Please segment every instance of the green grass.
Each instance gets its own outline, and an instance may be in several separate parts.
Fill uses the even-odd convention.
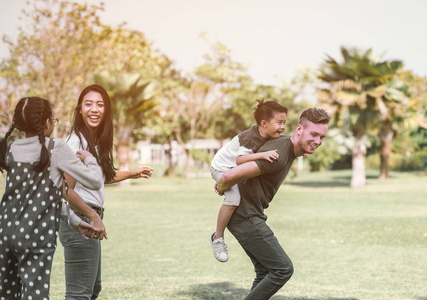
[[[362,190],[350,190],[349,185],[351,170],[315,173],[301,173],[298,177],[286,181],[267,210],[268,223],[293,261],[295,269],[294,277],[271,299],[313,300],[317,299],[350,300],[372,299],[377,300],[427,300],[427,182],[425,173],[402,173],[392,172],[390,180],[382,181],[376,179],[377,172],[368,172],[367,187]],[[171,299],[226,300],[243,299],[248,292],[254,275],[251,263],[230,233],[226,232],[226,241],[229,246],[230,262],[220,264],[212,256],[208,238],[214,230],[216,217],[222,199],[213,192],[213,179],[207,178],[186,180],[155,177],[149,180],[134,181],[130,187],[122,188],[111,186],[106,188],[106,210],[105,223],[109,238],[103,242],[103,289],[99,299]],[[64,277],[62,248],[59,241],[52,272],[51,299],[64,299]]]

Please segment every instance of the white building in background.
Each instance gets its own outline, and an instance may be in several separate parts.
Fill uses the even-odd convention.
[[[134,161],[139,164],[156,165],[154,164],[163,165],[168,165],[171,158],[179,166],[185,166],[185,155],[178,143],[179,142],[174,141],[170,144],[152,144],[147,141],[141,141],[136,144],[136,149],[133,154]],[[228,140],[221,141],[213,139],[198,139],[186,144],[186,149],[188,150],[192,149],[205,150],[212,158],[216,153]],[[297,167],[298,171],[303,171],[303,156],[297,158]],[[201,162],[197,162],[192,158],[190,158],[190,165],[195,165]],[[203,168],[209,168],[209,164],[203,164]],[[166,154],[172,147],[170,157]]]
[[[169,159],[171,159],[180,166],[185,166],[185,156],[178,142],[174,141],[170,144],[153,144],[147,141],[141,141],[137,143],[133,159],[140,164],[156,164],[165,165],[169,164]],[[221,141],[213,139],[196,139],[186,144],[186,149],[203,150],[210,154],[212,158],[214,155],[227,141]],[[195,162],[192,158],[190,164],[195,164]],[[170,151],[170,157],[166,153]]]

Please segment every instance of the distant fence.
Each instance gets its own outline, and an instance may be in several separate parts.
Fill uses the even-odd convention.
[[[181,166],[185,165],[185,154],[178,142],[174,141],[170,144],[155,144],[145,141],[141,141],[136,144],[136,149],[133,154],[133,158],[137,163],[144,164],[158,164],[165,165],[169,164],[171,160]],[[209,154],[211,157],[228,141],[223,141],[212,139],[196,139],[186,144],[185,147],[188,150],[202,150]],[[196,164],[196,161],[192,158],[190,158],[190,164]]]

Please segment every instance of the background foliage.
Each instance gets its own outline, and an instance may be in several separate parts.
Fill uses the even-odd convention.
[[[62,121],[55,132],[55,136],[66,137],[70,128],[71,113],[80,91],[88,84],[98,83],[106,87],[113,101],[115,128],[115,144],[119,169],[127,169],[131,161],[131,153],[137,141],[143,140],[164,144],[177,140],[186,157],[184,176],[190,173],[190,157],[206,162],[209,157],[190,148],[194,139],[217,139],[225,141],[254,124],[253,111],[257,99],[274,100],[289,108],[285,134],[291,135],[298,121],[301,111],[311,106],[323,106],[334,114],[334,121],[325,144],[310,159],[310,170],[315,171],[325,168],[350,168],[355,166],[354,155],[364,146],[362,167],[380,167],[380,177],[386,178],[388,169],[426,169],[427,78],[418,76],[405,68],[401,61],[376,57],[372,50],[342,48],[342,61],[328,56],[324,64],[317,69],[301,68],[294,78],[277,86],[257,85],[248,74],[246,66],[233,58],[231,48],[205,34],[200,35],[210,46],[210,50],[204,55],[202,63],[189,74],[183,74],[161,50],[154,49],[142,32],[128,29],[125,24],[114,26],[100,22],[99,14],[104,8],[102,2],[79,3],[57,0],[34,0],[23,13],[22,29],[16,42],[4,35],[3,42],[9,46],[10,56],[0,61],[0,134],[5,133],[10,125],[14,107],[19,99],[27,95],[37,95],[49,99],[54,106],[54,115]],[[171,159],[166,174],[174,176],[177,166]],[[366,180],[366,174],[361,174],[361,181]]]

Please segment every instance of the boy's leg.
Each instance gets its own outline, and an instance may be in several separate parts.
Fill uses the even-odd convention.
[[[216,232],[211,236],[210,240],[213,252],[216,259],[222,262],[228,261],[228,254],[227,247],[224,241],[224,231],[230,220],[235,210],[240,202],[240,195],[238,185],[234,185],[229,190],[225,192],[225,198],[221,207],[218,214]]]
[[[237,183],[228,190],[224,192],[225,199],[223,200],[223,204],[220,209],[218,215],[217,222],[217,226],[215,234],[215,238],[219,238],[224,236],[224,232],[234,212],[240,203],[240,194],[239,189]]]
[[[218,214],[216,231],[213,236],[214,239],[223,238],[225,229],[227,226],[237,206],[232,206],[223,204],[220,209]]]
[[[227,247],[224,241],[224,233],[225,229],[229,222],[235,210],[240,203],[240,194],[237,183],[236,185],[232,186],[229,190],[224,192],[225,198],[221,207],[218,214],[216,231],[210,236],[210,241],[214,256],[218,260],[222,262],[228,261],[228,254]],[[224,172],[219,171],[211,167],[211,173],[212,177],[216,182],[220,179]]]
[[[223,204],[220,209],[218,214],[217,223],[217,228],[215,233],[210,237],[210,241],[214,256],[219,262],[224,262],[228,261],[228,254],[227,247],[223,239],[225,227],[227,226],[229,221],[237,206],[232,206]]]

